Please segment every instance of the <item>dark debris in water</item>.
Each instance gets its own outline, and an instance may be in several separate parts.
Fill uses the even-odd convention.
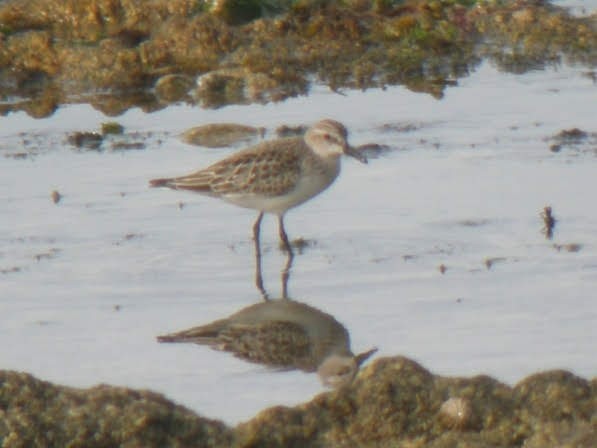
[[[492,268],[495,264],[500,263],[507,261],[507,257],[489,257],[484,260],[484,264],[488,270],[492,269]]]
[[[401,122],[397,123],[388,123],[384,124],[380,127],[380,131],[383,132],[400,133],[404,133],[413,132],[419,130],[425,126],[423,123]]]
[[[53,190],[50,195],[50,197],[51,199],[54,204],[58,204],[60,201],[62,197],[62,196],[57,190]]]
[[[291,247],[297,250],[299,254],[303,254],[305,250],[316,246],[318,241],[311,239],[307,239],[302,237],[298,237],[290,241]],[[285,251],[285,247],[283,243],[279,242],[279,250]]]
[[[578,243],[568,243],[566,244],[554,244],[553,247],[559,252],[563,251],[568,252],[574,253],[578,252],[582,249],[583,245]]]
[[[571,128],[562,130],[548,139],[548,141],[552,142],[549,147],[550,151],[556,153],[560,152],[564,149],[572,149],[578,151],[592,151],[596,152],[597,144],[597,132],[590,132],[577,128]]]
[[[146,149],[146,144],[143,142],[139,141],[135,142],[117,141],[111,144],[111,148],[113,151],[134,150],[141,150]]]
[[[457,84],[458,79],[468,75],[486,58],[505,71],[521,73],[567,62],[578,63],[594,68],[597,61],[597,29],[593,17],[575,17],[546,1],[415,0],[393,1],[364,0],[341,2],[302,1],[274,2],[264,0],[201,2],[194,0],[154,0],[148,9],[146,2],[107,2],[103,0],[78,0],[76,9],[65,0],[7,0],[0,3],[0,97],[21,99],[0,105],[0,116],[19,109],[37,118],[49,116],[63,103],[86,102],[113,117],[134,106],[148,112],[161,109],[176,101],[209,107],[275,101],[308,93],[312,83],[324,84],[334,91],[400,85],[441,99],[446,88]]]
[[[587,132],[577,128],[571,128],[573,129],[563,130],[553,137],[553,138],[563,144],[579,144],[583,142],[587,139],[589,135]]]
[[[486,219],[466,219],[461,221],[457,224],[459,224],[466,227],[479,227],[484,226],[490,223],[490,220]]]
[[[383,144],[373,143],[367,143],[359,146],[355,148],[355,151],[362,156],[368,159],[371,158],[378,158],[383,154],[393,149],[391,146]]]
[[[60,249],[56,248],[51,248],[49,251],[41,253],[36,254],[34,257],[35,260],[39,262],[43,260],[49,260],[55,258],[61,251]]]
[[[595,70],[591,71],[588,71],[583,73],[583,76],[590,80],[595,84],[597,84],[597,71],[593,71]]]
[[[10,153],[4,154],[5,159],[6,158],[11,158],[17,160],[23,160],[28,158],[33,154],[26,152],[19,151],[17,152]]]
[[[95,150],[100,150],[104,138],[101,134],[94,132],[88,132],[78,131],[69,135],[67,138],[68,143],[78,149]]]
[[[157,145],[161,144],[159,137],[152,132],[125,132],[123,126],[114,122],[101,124],[101,132],[89,131],[77,131],[70,134],[66,137],[67,142],[73,146],[78,150],[103,151],[107,149],[114,151],[145,150],[149,141],[154,141]]]
[[[140,240],[140,239],[144,238],[144,235],[139,233],[127,233],[118,241],[114,243],[114,245],[119,246],[120,246],[128,242]]]
[[[551,206],[545,206],[543,210],[540,215],[543,221],[543,225],[542,232],[549,241],[553,238],[553,234],[555,227],[557,221],[553,214]]]

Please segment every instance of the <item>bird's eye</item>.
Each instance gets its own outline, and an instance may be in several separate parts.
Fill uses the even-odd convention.
[[[324,135],[323,133],[323,138],[327,141],[332,141],[333,139],[330,134],[325,133]]]

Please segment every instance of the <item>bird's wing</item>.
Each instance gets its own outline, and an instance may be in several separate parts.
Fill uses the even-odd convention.
[[[312,342],[304,328],[296,323],[285,321],[270,321],[255,325],[234,324],[230,326],[220,334],[218,349],[234,353],[239,358],[273,367],[296,368],[308,371],[314,371],[317,366],[311,359]]]
[[[294,188],[300,176],[301,168],[300,152],[304,149],[302,139],[286,139],[289,144],[280,147],[280,140],[265,142],[234,154],[206,168],[188,175],[170,179],[167,185],[173,188],[199,191],[217,196],[222,196],[238,194],[254,194],[272,196],[284,194]]]

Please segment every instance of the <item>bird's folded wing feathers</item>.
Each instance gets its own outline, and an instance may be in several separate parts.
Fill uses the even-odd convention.
[[[232,325],[220,334],[218,349],[234,353],[238,357],[253,362],[278,367],[292,367],[304,369],[305,363],[309,363],[312,347],[312,342],[303,327],[295,323],[286,321],[270,321],[255,325]],[[316,368],[310,366],[310,370]]]
[[[294,188],[300,176],[301,170],[300,158],[297,149],[292,147],[280,148],[269,144],[266,142],[255,147],[242,151],[216,163],[209,167],[191,174],[171,179],[170,184],[173,188],[192,190],[209,193],[219,196],[234,194],[240,194],[277,195],[286,193]]]

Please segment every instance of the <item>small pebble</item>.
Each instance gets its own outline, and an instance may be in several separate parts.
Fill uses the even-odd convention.
[[[54,204],[55,204],[59,203],[62,197],[60,193],[57,190],[53,190],[51,193],[51,198]]]
[[[473,415],[472,406],[470,400],[458,397],[452,397],[445,401],[441,406],[439,412],[439,422],[445,427],[449,429],[464,429],[470,426]]]

